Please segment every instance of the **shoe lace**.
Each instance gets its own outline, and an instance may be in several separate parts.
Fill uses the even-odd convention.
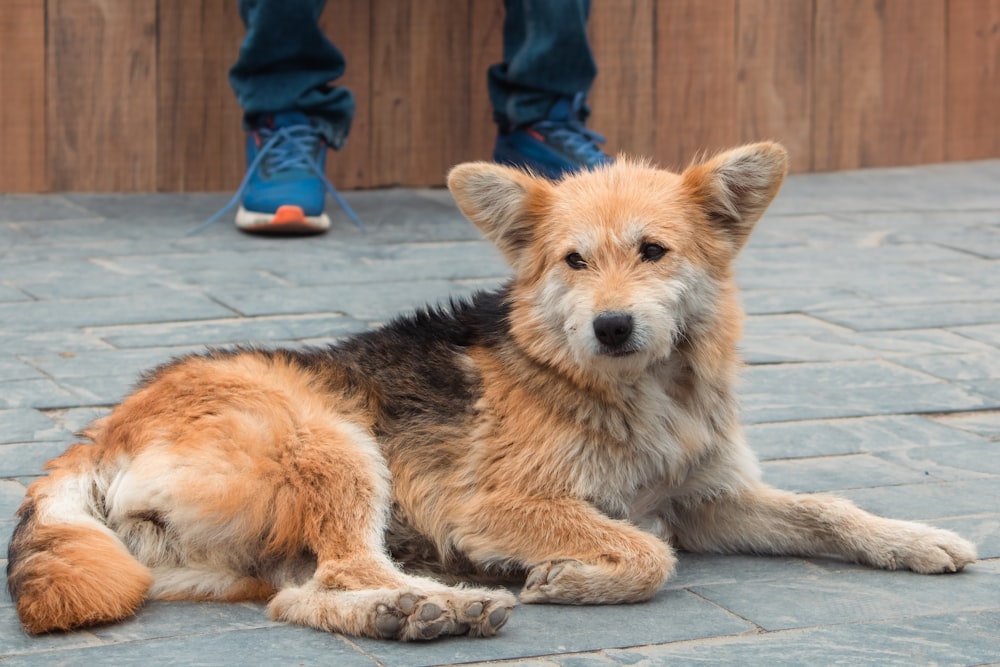
[[[364,224],[342,196],[329,181],[314,156],[323,140],[315,129],[307,125],[292,125],[275,129],[261,127],[258,132],[263,142],[253,161],[249,164],[243,179],[230,201],[200,225],[188,232],[185,236],[191,236],[201,232],[218,221],[224,215],[236,206],[243,197],[253,174],[259,167],[270,173],[277,173],[302,170],[311,172],[318,177],[326,189],[351,220],[363,232],[367,231]]]
[[[600,149],[600,145],[606,143],[606,138],[598,133],[586,127],[584,123],[589,115],[589,109],[584,102],[584,93],[577,93],[573,99],[568,118],[564,120],[545,120],[534,123],[531,127],[539,131],[550,141],[572,155],[584,164],[595,165],[610,161],[612,159]]]

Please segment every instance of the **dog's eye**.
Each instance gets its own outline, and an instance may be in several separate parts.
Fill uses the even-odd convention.
[[[666,254],[668,249],[658,244],[645,242],[640,247],[640,253],[642,261],[656,261],[662,258]]]
[[[585,269],[587,265],[586,262],[580,254],[576,252],[572,252],[565,256],[566,262],[572,269],[577,270]]]

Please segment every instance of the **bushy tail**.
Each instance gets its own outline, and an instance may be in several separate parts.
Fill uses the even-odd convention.
[[[77,445],[49,464],[52,474],[34,483],[28,490],[28,496],[18,513],[20,520],[9,545],[7,570],[8,588],[24,627],[31,633],[43,633],[120,620],[134,613],[143,601],[153,579],[149,570],[132,557],[122,542],[100,521],[95,508],[101,501],[93,496],[102,485],[96,483],[93,446]]]

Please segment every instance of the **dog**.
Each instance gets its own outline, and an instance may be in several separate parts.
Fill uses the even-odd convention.
[[[460,209],[497,247],[514,271],[502,288],[412,314],[325,348],[216,350],[178,358],[150,372],[122,403],[83,432],[86,439],[47,464],[50,474],[30,485],[9,549],[8,586],[26,631],[40,633],[116,621],[135,613],[145,598],[267,602],[271,618],[349,635],[417,641],[451,635],[492,636],[506,623],[518,600],[498,581],[522,581],[521,603],[609,604],[645,601],[657,592],[675,569],[675,550],[838,557],[880,568],[930,573],[957,572],[976,560],[975,546],[950,531],[871,515],[838,496],[784,492],[765,485],[741,430],[734,393],[742,315],[733,278],[733,261],[777,193],[787,171],[787,152],[776,143],[755,143],[718,154],[675,174],[623,156],[610,165],[549,181],[506,166],[472,162],[452,168],[447,182]]]

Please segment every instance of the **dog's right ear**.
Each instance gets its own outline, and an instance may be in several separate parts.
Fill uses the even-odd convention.
[[[551,187],[548,182],[534,177],[518,169],[485,162],[474,162],[457,165],[449,172],[447,181],[448,187],[463,214],[471,221],[496,245],[510,265],[516,268],[522,252],[532,241],[541,203],[547,190]]]

